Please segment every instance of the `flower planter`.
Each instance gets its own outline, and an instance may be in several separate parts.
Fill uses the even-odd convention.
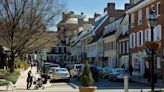
[[[96,92],[97,87],[95,86],[91,86],[87,87],[79,87],[79,92]]]
[[[160,43],[158,42],[145,42],[144,45],[144,47],[152,50],[158,50],[160,47]]]

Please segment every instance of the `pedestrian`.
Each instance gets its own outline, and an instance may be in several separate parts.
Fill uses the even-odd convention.
[[[28,72],[27,81],[26,79],[27,83],[27,88],[28,90],[31,86],[33,81],[33,78],[31,70]]]
[[[124,63],[121,67],[121,68],[125,68],[125,67]]]
[[[131,75],[132,77],[133,67],[130,63],[129,68],[130,77]]]

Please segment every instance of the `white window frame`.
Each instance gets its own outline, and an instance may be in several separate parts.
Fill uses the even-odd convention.
[[[126,47],[127,49],[126,48],[127,51],[125,52],[129,53],[129,41],[126,41],[126,45],[127,43]]]
[[[119,53],[122,54],[121,51],[121,46],[122,42],[119,42],[119,51],[120,49]]]
[[[131,27],[132,29],[135,25],[134,13],[132,14],[131,15]]]
[[[141,25],[142,23],[142,9],[138,11],[138,25]]]
[[[161,10],[161,6],[160,2],[158,2],[156,7],[157,11],[157,17],[160,16],[159,6],[160,4],[160,8]]]
[[[150,8],[148,6],[146,9],[146,19],[150,18],[149,17]]]

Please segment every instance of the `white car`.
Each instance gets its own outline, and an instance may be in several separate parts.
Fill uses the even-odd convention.
[[[80,74],[84,67],[84,64],[75,64],[71,67],[70,72],[71,77],[76,77]]]
[[[48,75],[50,76],[50,80],[52,81],[53,80],[67,80],[65,81],[69,82],[70,76],[69,71],[65,68],[53,68],[53,67],[49,69]]]

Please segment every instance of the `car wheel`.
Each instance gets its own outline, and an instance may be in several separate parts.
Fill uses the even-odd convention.
[[[69,81],[70,83],[70,79],[66,79],[67,84]]]

